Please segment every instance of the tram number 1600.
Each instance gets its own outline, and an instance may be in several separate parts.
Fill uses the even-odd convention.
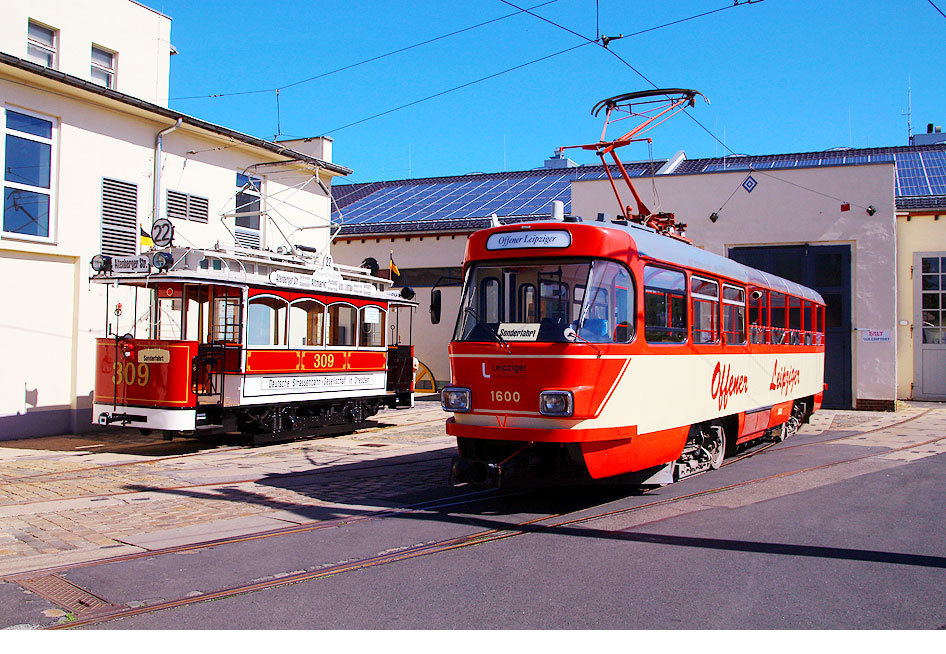
[[[490,392],[493,402],[513,402],[518,403],[520,399],[520,395],[519,392],[513,391],[508,391],[494,390]]]

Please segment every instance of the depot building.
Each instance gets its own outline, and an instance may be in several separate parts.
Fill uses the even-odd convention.
[[[688,159],[683,151],[668,159],[625,164],[643,201],[653,211],[673,212],[696,246],[816,289],[826,301],[825,407],[893,411],[897,399],[946,400],[946,219],[946,143],[932,127],[929,134],[915,136],[910,146],[702,159]],[[415,353],[422,364],[417,390],[435,390],[450,381],[447,345],[452,337],[459,300],[462,258],[468,234],[492,224],[550,220],[554,201],[562,202],[564,213],[590,220],[613,218],[622,213],[603,166],[579,166],[557,154],[536,170],[353,184],[337,184],[332,188],[337,209],[332,217],[340,232],[332,246],[335,260],[353,266],[372,258],[386,269],[393,258],[402,284],[414,287],[423,308],[429,302],[434,285],[441,289],[443,320],[435,326],[422,309],[415,320]]]

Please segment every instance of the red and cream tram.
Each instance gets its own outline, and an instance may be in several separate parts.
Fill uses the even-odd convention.
[[[454,482],[500,483],[519,471],[598,479],[634,473],[637,481],[667,482],[719,466],[739,445],[763,437],[785,438],[821,406],[824,387],[824,301],[815,291],[692,246],[672,214],[649,211],[614,150],[636,141],[650,141],[640,135],[693,103],[699,92],[687,89],[659,89],[618,95],[595,104],[592,114],[605,113],[605,127],[598,142],[576,147],[595,152],[602,160],[619,208],[619,219],[584,222],[572,216],[553,222],[499,226],[474,233],[467,242],[459,317],[450,347],[451,385],[442,390],[442,406],[455,415],[447,421],[447,433],[457,437],[459,456],[452,468]],[[604,140],[608,126],[631,118],[643,121],[616,139]],[[637,208],[624,203],[606,157],[611,157]],[[432,315],[440,305],[433,296]]]
[[[402,408],[413,406],[413,350],[410,337],[414,293],[408,289],[384,290],[391,282],[371,275],[366,269],[335,265],[328,256],[317,262],[300,250],[297,255],[172,248],[132,257],[94,257],[92,281],[106,283],[107,325],[113,336],[97,339],[93,418],[97,423],[163,431],[165,435],[243,431],[257,443],[297,438],[300,430],[331,433],[365,421],[383,407]],[[129,317],[122,320],[122,304]]]
[[[515,469],[563,474],[571,469],[596,479],[648,470],[664,481],[715,467],[741,443],[766,436],[784,438],[821,405],[823,390],[824,340],[824,302],[815,291],[704,251],[645,226],[619,221],[532,223],[486,229],[472,234],[467,245],[459,319],[449,348],[452,382],[442,393],[443,408],[455,414],[447,423],[447,433],[457,437],[460,457],[453,464],[455,482],[499,483]]]

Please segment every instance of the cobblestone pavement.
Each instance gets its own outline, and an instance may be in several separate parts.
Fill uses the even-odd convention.
[[[410,410],[381,412],[377,425],[346,435],[252,448],[212,445],[171,457],[152,440],[152,451],[143,446],[123,452],[121,438],[80,436],[0,442],[0,575],[50,566],[97,559],[172,543],[195,542],[334,517],[347,512],[395,505],[397,495],[447,484],[447,462],[456,442],[444,434],[445,415],[436,402],[426,399]],[[845,444],[894,447],[931,440],[934,434],[946,434],[946,410],[943,405],[907,403],[894,413],[825,410],[815,414],[802,431],[813,435],[828,430],[871,432],[926,413],[923,417],[888,432],[871,433]],[[946,447],[936,444],[898,453],[901,461],[942,452]],[[403,462],[411,456],[412,473],[385,469]],[[127,441],[142,440],[141,435],[127,433]],[[347,474],[355,463],[360,467],[357,475]]]
[[[389,497],[448,483],[445,458],[456,442],[444,433],[445,414],[437,403],[426,399],[410,410],[384,411],[376,417],[378,424],[351,434],[250,448],[217,446],[178,456],[161,456],[107,452],[89,435],[0,442],[0,575],[48,566],[107,557],[140,549],[133,544],[147,535],[182,532],[182,538],[194,541],[210,540],[227,530],[254,531],[307,522],[325,516],[334,517],[333,505],[383,507]],[[384,469],[412,455],[422,464],[417,474],[384,473]],[[358,476],[331,474],[353,464],[365,469]],[[55,449],[42,449],[42,440],[54,443]],[[142,439],[136,432],[127,434],[129,439]]]

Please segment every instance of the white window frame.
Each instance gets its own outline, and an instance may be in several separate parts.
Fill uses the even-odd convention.
[[[32,46],[52,55],[50,69],[58,69],[59,30],[53,27],[29,18],[28,23],[26,60],[31,61],[29,54],[29,47]],[[51,31],[53,35],[53,41],[52,45],[33,39],[29,34],[29,26],[31,24]]]
[[[242,186],[236,186],[236,191],[234,195],[234,235],[239,234],[249,238],[254,238],[258,240],[258,249],[263,247],[263,237],[265,206],[264,186],[266,182],[265,177],[252,175],[238,171],[236,175],[244,175],[250,180],[259,182],[257,190],[250,181]],[[259,199],[259,227],[255,229],[239,225],[235,222],[242,217],[252,216],[254,212],[242,212],[238,202],[240,192]],[[236,246],[241,247],[238,241]]]
[[[97,50],[110,56],[111,60],[111,67],[107,67],[95,61],[94,56],[91,59],[91,72],[99,71],[108,75],[108,82],[105,87],[113,90],[117,88],[117,61],[118,53],[109,49],[92,43],[92,56]],[[97,83],[96,79],[92,78],[93,83]]]
[[[47,236],[36,236],[5,231],[3,227],[4,217],[3,204],[0,204],[0,239],[27,241],[41,243],[57,243],[57,221],[58,155],[57,147],[59,123],[55,117],[43,114],[16,106],[4,105],[0,114],[0,166],[6,167],[6,138],[8,134],[21,138],[50,145],[50,188],[36,187],[16,182],[7,181],[4,174],[0,174],[0,202],[5,203],[6,188],[13,188],[47,195],[49,199],[49,223]],[[7,128],[7,111],[11,111],[46,121],[51,123],[51,139]]]

